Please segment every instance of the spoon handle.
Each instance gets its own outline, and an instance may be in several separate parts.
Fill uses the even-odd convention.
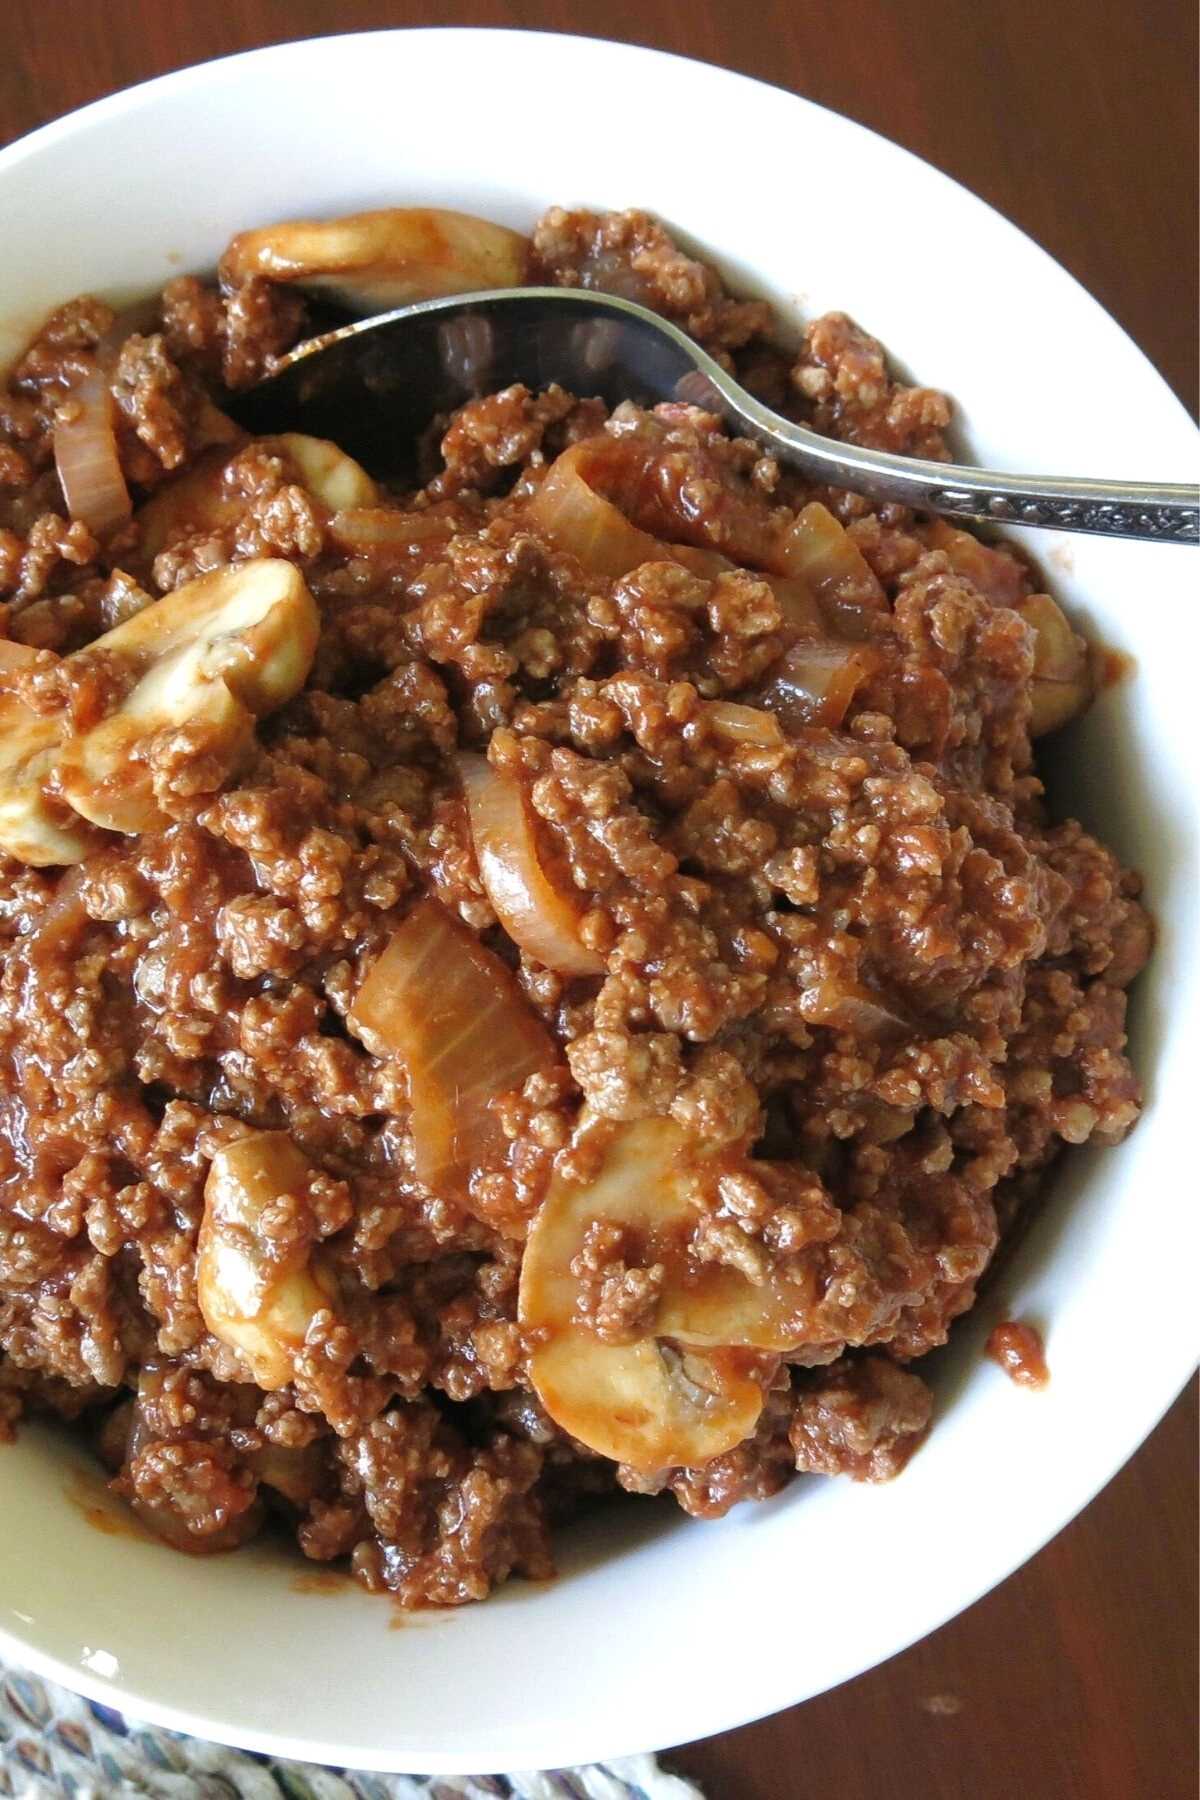
[[[899,502],[913,509],[972,520],[1177,543],[1200,542],[1200,487],[1000,473],[966,466],[904,457],[828,439],[788,421],[761,404],[707,358],[699,381],[720,393],[721,409],[742,430],[809,475],[879,500]]]
[[[676,324],[621,296],[571,288],[510,288],[430,299],[341,327],[301,344],[280,360],[274,377],[238,397],[235,416],[250,430],[301,429],[330,437],[371,466],[383,469],[399,444],[415,441],[435,414],[452,410],[474,395],[519,381],[535,389],[557,382],[571,392],[654,403],[674,397],[707,408],[811,479],[925,512],[972,520],[1180,543],[1200,542],[1200,489],[1194,486],[1014,475],[906,457],[836,441],[789,421],[758,401]]]

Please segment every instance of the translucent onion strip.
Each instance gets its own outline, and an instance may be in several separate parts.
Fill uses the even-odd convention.
[[[552,1070],[557,1060],[553,1043],[504,963],[434,899],[420,901],[400,925],[363,984],[348,1018],[352,1028],[374,1049],[401,1060],[408,1076],[415,1173],[428,1188],[466,1198],[472,1171],[503,1165],[509,1147],[492,1102],[521,1088],[531,1074]]]
[[[842,722],[857,691],[879,666],[879,656],[870,646],[827,640],[801,640],[788,649],[757,697],[759,706],[776,717],[789,734],[810,726],[838,727]]]
[[[821,502],[812,502],[804,507],[780,536],[775,554],[778,572],[802,582],[832,623],[847,626],[858,621],[862,614],[886,611],[886,599],[880,584],[852,537]]]
[[[717,552],[666,542],[631,523],[622,510],[592,485],[608,440],[586,440],[558,456],[528,507],[531,519],[555,546],[574,555],[587,570],[615,579],[648,562],[674,561],[709,579],[735,566]]]
[[[548,874],[538,851],[534,824],[518,778],[493,767],[484,756],[461,755],[458,764],[480,874],[489,899],[505,931],[525,953],[547,967],[571,976],[604,973],[604,959],[581,941],[580,929],[581,910],[571,894],[562,890]]]
[[[559,456],[530,503],[531,520],[550,540],[596,574],[616,578],[649,561],[673,560],[708,580],[743,564],[762,574],[772,587],[789,627],[821,636],[831,625],[860,637],[865,632],[864,615],[886,611],[884,591],[853,539],[822,503],[812,502],[796,514],[768,514],[714,484],[713,515],[693,516],[675,474],[655,448],[633,440],[606,436],[583,440]],[[710,532],[717,533],[727,555],[704,542]]]
[[[73,389],[63,404],[53,432],[54,460],[69,516],[81,522],[96,536],[104,539],[131,516],[131,500],[119,460],[113,404],[106,377],[100,369],[94,369]]]
[[[784,742],[784,735],[778,718],[764,708],[723,701],[713,701],[705,707],[705,716],[711,728],[731,744],[761,748],[776,748]]]

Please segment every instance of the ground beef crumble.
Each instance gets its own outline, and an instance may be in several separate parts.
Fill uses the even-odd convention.
[[[970,1306],[1002,1235],[1066,1144],[1117,1142],[1136,1122],[1141,1094],[1125,1053],[1125,993],[1152,946],[1137,879],[1077,823],[1048,817],[1029,739],[1035,639],[1019,608],[1035,577],[1017,557],[932,521],[803,485],[691,407],[606,409],[591,397],[514,387],[467,405],[446,424],[436,471],[421,490],[331,514],[283,448],[244,439],[220,407],[304,333],[307,303],[288,286],[180,277],[127,325],[87,298],[54,313],[0,395],[0,597],[5,635],[42,653],[2,683],[36,711],[85,725],[122,695],[106,658],[59,659],[201,573],[267,554],[298,564],[321,611],[321,638],[307,688],[260,727],[250,756],[222,762],[198,735],[164,733],[149,755],[164,830],[103,842],[65,876],[0,859],[0,1433],[40,1410],[87,1432],[142,1522],[181,1549],[228,1551],[274,1519],[317,1561],[348,1557],[359,1580],[412,1606],[462,1604],[509,1577],[551,1573],[550,1529],[602,1494],[666,1492],[698,1518],[775,1492],[798,1471],[879,1482],[898,1473],[929,1431],[932,1396],[912,1367]],[[608,1130],[669,1119],[714,1159],[688,1252],[693,1272],[731,1272],[756,1289],[784,1270],[803,1299],[797,1349],[762,1362],[763,1406],[751,1436],[704,1464],[652,1470],[607,1461],[555,1425],[529,1384],[530,1340],[516,1318],[524,1241],[584,1108]],[[552,209],[532,234],[535,278],[623,293],[673,318],[772,402],[834,437],[920,456],[947,456],[945,396],[896,380],[878,343],[841,313],[814,321],[790,348],[766,304],[737,299],[654,218]],[[503,1151],[462,1189],[420,1181],[407,1077],[346,1024],[363,977],[420,895],[432,894],[506,964],[557,1057],[496,1106]],[[197,1244],[212,1159],[251,1130],[286,1132],[315,1172],[269,1219],[268,1266],[319,1252],[338,1305],[316,1311],[285,1387],[260,1389],[239,1351],[210,1332],[197,1296]],[[568,883],[596,974],[556,974],[508,940],[482,882],[453,758],[480,751],[521,786],[540,857]],[[836,717],[787,713],[796,632],[770,547],[816,502],[847,526],[851,576],[831,614],[863,659]],[[108,379],[135,521],[105,546],[67,515],[52,463],[57,410],[98,366]],[[668,1251],[596,1219],[570,1267],[580,1295],[573,1326],[609,1348],[643,1340],[671,1277]],[[540,526],[535,501],[553,459],[582,445],[632,526],[661,540],[653,556],[602,574]],[[145,502],[197,468],[214,471],[217,510],[150,527]],[[762,707],[777,707],[784,729],[753,735]]]
[[[857,1480],[884,1481],[897,1475],[923,1440],[930,1423],[932,1404],[929,1390],[921,1380],[880,1355],[871,1355],[852,1360],[848,1359],[808,1377],[799,1386],[788,1434],[797,1470],[826,1474],[847,1473]]]

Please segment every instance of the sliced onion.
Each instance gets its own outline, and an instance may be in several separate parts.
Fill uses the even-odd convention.
[[[951,526],[944,519],[934,519],[928,529],[928,539],[933,548],[944,551],[953,569],[968,580],[987,599],[997,606],[1017,606],[1029,586],[1023,567],[1012,554],[1002,549],[989,547],[968,532]]]
[[[431,508],[421,511],[402,511],[394,507],[378,506],[356,506],[342,509],[334,513],[327,527],[328,533],[340,546],[352,552],[391,554],[402,558],[438,539],[447,540],[456,530],[456,522],[448,513]]]
[[[436,1190],[466,1198],[473,1171],[504,1164],[508,1144],[491,1102],[520,1089],[531,1074],[552,1070],[557,1059],[550,1036],[523,997],[508,967],[436,901],[426,898],[406,917],[365,980],[350,1014],[351,1027],[381,1051],[402,1060],[408,1074],[415,1170],[420,1180]]]
[[[768,748],[778,747],[783,741],[783,733],[778,719],[769,711],[756,707],[718,700],[705,706],[705,716],[709,724],[718,734],[734,744]]]
[[[852,539],[825,507],[813,502],[780,532],[744,507],[731,516],[740,554],[778,571],[765,576],[777,600],[786,629],[801,637],[761,696],[760,709],[776,715],[787,731],[814,724],[840,725],[857,688],[877,667],[877,655],[866,646],[829,640],[829,622],[848,623],[852,635],[861,635],[863,613],[887,606],[882,590]],[[737,566],[715,550],[666,542],[632,523],[622,508],[654,516],[657,525],[667,524],[653,453],[632,440],[605,438],[585,439],[558,457],[530,504],[530,516],[547,538],[595,573],[615,579],[650,561],[672,559],[708,580]],[[777,742],[769,727],[756,724],[759,743]],[[681,531],[688,528],[682,516],[674,522]],[[725,735],[736,736],[736,722]]]
[[[113,406],[106,376],[99,368],[90,372],[70,394],[66,404],[71,415],[57,421],[53,434],[55,464],[69,515],[85,525],[95,536],[103,538],[129,519],[132,508],[129,492],[122,472],[117,447]]]
[[[852,1032],[863,1037],[877,1039],[911,1032],[911,1024],[877,994],[860,982],[826,977],[805,991],[800,999],[800,1011],[807,1022],[839,1032]]]
[[[606,469],[612,473],[609,445],[621,447],[618,440],[583,440],[558,457],[530,503],[529,514],[535,524],[555,546],[574,555],[587,570],[615,579],[648,562],[672,560],[709,579],[735,566],[714,551],[666,542],[631,523],[619,506],[599,491],[594,483]]]
[[[565,466],[584,483],[602,507],[605,502],[625,527],[699,573],[712,576],[741,564],[758,569],[779,583],[780,601],[806,613],[814,600],[827,612],[845,612],[853,618],[887,609],[883,589],[854,541],[823,504],[812,502],[795,515],[773,512],[743,497],[723,482],[721,468],[714,463],[705,484],[705,507],[699,511],[687,488],[688,468],[654,442],[631,436],[604,435],[581,441],[557,460],[552,474]],[[616,524],[593,508],[593,523],[615,542]],[[586,501],[576,495],[574,504],[581,511]]]
[[[636,435],[612,436],[606,434],[582,441],[572,451],[587,482],[641,530],[669,544],[672,557],[710,577],[743,563],[771,573],[788,574],[774,553],[779,534],[773,519],[760,504],[749,503],[724,483],[721,467],[700,457],[705,505],[698,507],[689,482],[697,464],[672,452],[669,446]]]
[[[813,724],[834,728],[841,724],[858,688],[878,668],[878,655],[868,646],[822,639],[798,641],[786,652],[759,696],[759,705],[776,717],[790,734]]]
[[[517,778],[494,768],[483,755],[461,755],[458,762],[476,856],[485,889],[503,928],[521,949],[548,968],[573,976],[604,973],[605,961],[580,940],[580,907],[548,875],[538,852],[534,824]]]
[[[779,572],[802,582],[818,603],[829,621],[846,630],[861,625],[863,616],[885,612],[887,604],[883,589],[858,547],[837,519],[819,502],[812,502],[801,510],[780,536],[775,553]]]
[[[887,611],[883,589],[852,538],[822,504],[813,502],[796,515],[769,515],[713,482],[714,513],[697,515],[679,486],[677,474],[655,446],[630,438],[602,436],[581,441],[559,456],[530,504],[531,517],[549,539],[596,573],[616,578],[648,561],[670,559],[709,580],[742,564],[761,571],[773,589],[787,624],[814,635],[833,625],[859,638],[864,635],[864,616]],[[709,546],[714,533],[728,555]]]
[[[98,364],[107,370],[114,365],[127,338],[133,335],[147,335],[161,329],[162,307],[160,294],[153,293],[116,311],[110,324],[97,340],[95,351]]]
[[[681,544],[658,537],[632,523],[618,504],[598,490],[592,481],[613,473],[593,440],[583,441],[558,457],[530,503],[528,516],[550,543],[574,556],[586,570],[614,580],[649,562],[673,561],[710,582],[739,566],[718,551],[690,544]],[[812,634],[825,629],[824,615],[806,584],[798,579],[768,574],[763,577],[774,593],[786,626]],[[629,489],[623,497],[626,504],[635,503]]]
[[[420,511],[403,511],[395,507],[380,506],[347,508],[334,513],[326,528],[328,538],[350,557],[368,557],[374,566],[400,578],[410,577],[426,565],[441,558],[452,536],[464,527],[461,509],[441,505]]]
[[[824,635],[827,629],[825,618],[817,601],[805,583],[797,578],[778,576],[765,577],[775,596],[785,625],[811,638],[818,638]]]

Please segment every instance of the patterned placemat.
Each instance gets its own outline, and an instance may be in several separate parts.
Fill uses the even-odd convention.
[[[664,1771],[652,1756],[572,1769],[514,1775],[422,1778],[339,1770],[242,1752],[139,1723],[20,1670],[0,1664],[0,1794],[18,1800],[121,1800],[126,1796],[163,1800],[703,1800],[696,1786]]]

